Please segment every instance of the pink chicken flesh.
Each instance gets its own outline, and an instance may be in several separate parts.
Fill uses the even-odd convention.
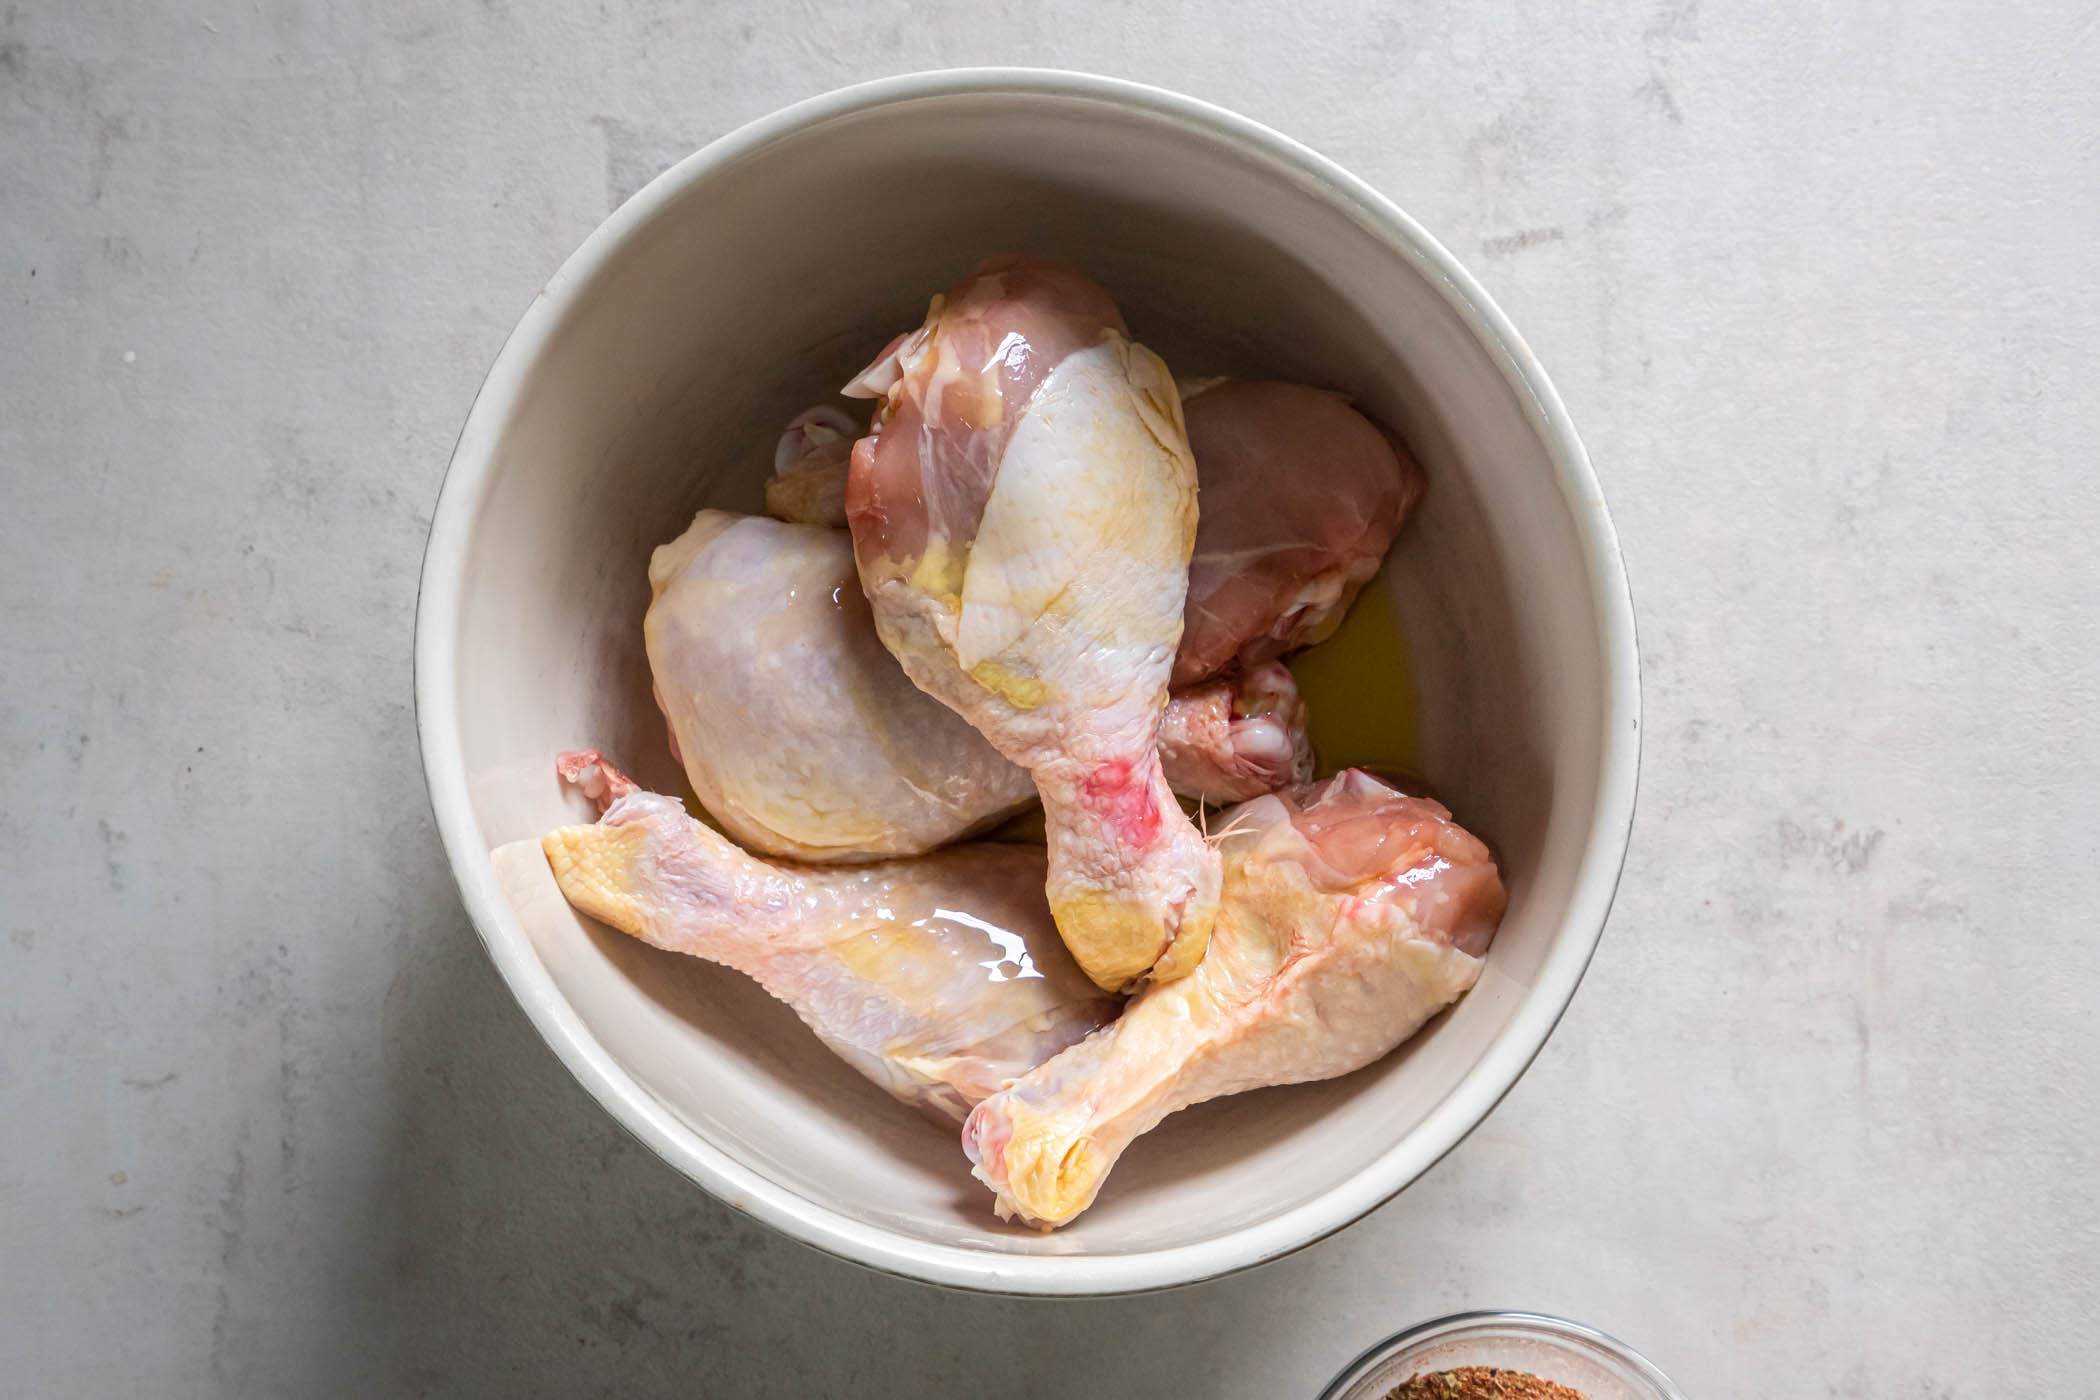
[[[1104,988],[1182,975],[1199,961],[1219,892],[1220,862],[1176,804],[1158,758],[1159,725],[1179,635],[1197,518],[1195,474],[1172,378],[1159,358],[1132,342],[1108,294],[1074,269],[1036,259],[994,258],[931,307],[924,326],[897,341],[845,391],[880,400],[870,435],[854,446],[845,501],[859,571],[881,638],[915,683],[950,706],[1035,780],[1046,814],[1049,901],[1060,932],[1082,968]]]
[[[558,771],[604,809],[600,822],[555,830],[540,843],[562,892],[576,909],[656,947],[706,959],[744,972],[792,1009],[837,1054],[898,1099],[954,1123],[979,1101],[1113,1018],[1119,1005],[1078,971],[1057,936],[1042,898],[1043,853],[1037,848],[993,843],[962,844],[925,857],[846,867],[801,867],[760,861],[688,815],[677,800],[641,790],[589,750],[561,756]]]
[[[1314,756],[1308,735],[1306,708],[1290,670],[1272,662],[1174,690],[1160,724],[1161,759],[1176,790],[1213,803],[1240,802],[1313,777]]]
[[[1178,686],[1213,675],[1235,661],[1254,666],[1330,636],[1363,584],[1377,573],[1396,532],[1423,492],[1424,477],[1403,448],[1336,393],[1280,382],[1225,380],[1195,389],[1183,403],[1188,435],[1200,471],[1202,512],[1189,574],[1183,632],[1171,682]]]
[[[1235,809],[1227,823],[1225,892],[1206,956],[1187,978],[1148,987],[1129,1002],[1120,1018],[981,1103],[965,1124],[962,1143],[980,1178],[997,1193],[996,1210],[1046,1227],[1067,1223],[1092,1202],[1113,1165],[1133,1140],[1181,1107],[1256,1088],[1340,1076],[1381,1058],[1473,985],[1506,902],[1490,853],[1437,803],[1403,794],[1358,769],[1322,782],[1258,798]]]

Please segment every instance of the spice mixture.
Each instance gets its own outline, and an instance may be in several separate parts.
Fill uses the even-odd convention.
[[[1570,1387],[1523,1372],[1503,1368],[1472,1366],[1416,1375],[1388,1393],[1384,1400],[1586,1400],[1582,1393]]]

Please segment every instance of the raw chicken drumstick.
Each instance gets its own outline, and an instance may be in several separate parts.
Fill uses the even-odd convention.
[[[555,830],[541,842],[558,885],[575,908],[659,948],[693,955],[743,971],[796,1012],[834,1052],[903,1102],[959,1123],[972,1105],[1114,1017],[1118,1004],[1079,973],[1057,937],[1042,899],[1044,856],[1038,848],[990,843],[959,846],[917,859],[824,870],[773,865],[754,858],[688,815],[677,800],[640,790],[592,750],[561,755],[557,769],[605,809],[599,823]]]
[[[1197,519],[1195,474],[1172,376],[1156,355],[1129,340],[1120,313],[1100,286],[1073,269],[1039,259],[991,259],[946,297],[935,297],[924,326],[893,343],[845,392],[881,400],[870,434],[854,446],[846,501],[860,575],[881,637],[915,683],[965,716],[1003,755],[1030,771],[1044,803],[1049,857],[1047,893],[1060,932],[1082,968],[1104,988],[1180,976],[1197,964],[1209,935],[1219,890],[1220,861],[1174,802],[1157,754],[1159,722],[1177,644]]]
[[[1488,850],[1432,801],[1403,795],[1358,769],[1323,782],[1255,799],[1235,809],[1228,826],[1224,897],[1205,959],[1188,977],[1144,989],[1113,1024],[1052,1059],[976,1107],[962,1133],[977,1176],[996,1191],[998,1214],[1049,1226],[1066,1223],[1088,1206],[1128,1143],[1180,1107],[1254,1088],[1340,1076],[1381,1058],[1473,985],[1505,904],[1504,889]]]
[[[656,689],[679,758],[703,806],[735,839],[762,853],[819,863],[921,853],[994,823],[1035,798],[1035,783],[952,710],[914,686],[877,636],[845,532],[708,510],[683,535],[655,551],[650,566],[652,601],[643,630]],[[1163,760],[1175,790],[1212,801],[1239,800],[1311,776],[1303,709],[1288,673],[1271,666],[1264,675],[1209,682],[1172,698],[1162,722]]]
[[[729,833],[754,850],[807,862],[915,854],[945,844],[1018,809],[1034,796],[1034,785],[959,716],[915,687],[878,638],[854,569],[850,539],[841,531],[705,510],[681,537],[655,550],[649,568],[652,597],[643,633],[659,704],[696,797]]]
[[[1182,386],[1183,410],[1198,476],[1201,508],[1172,686],[1179,688],[1203,681],[1239,660],[1253,666],[1330,636],[1362,586],[1377,572],[1396,533],[1425,491],[1424,475],[1396,440],[1358,412],[1339,394],[1290,383],[1209,379]],[[818,406],[793,419],[781,440],[767,494],[768,512],[781,520],[842,525],[849,456],[839,437],[852,421],[834,408]]]
[[[1401,446],[1339,395],[1292,383],[1222,380],[1195,386],[1183,403],[1189,440],[1200,472],[1202,516],[1191,562],[1183,632],[1171,682],[1178,687],[1214,674],[1236,660],[1251,667],[1330,636],[1363,584],[1377,573],[1397,531],[1424,491],[1424,476]]]

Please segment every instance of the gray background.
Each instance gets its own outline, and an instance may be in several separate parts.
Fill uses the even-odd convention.
[[[1358,1347],[1428,1313],[1484,1304],[1555,1309],[1621,1333],[1707,1397],[2082,1395],[2100,1364],[2095,1100],[2100,1081],[2094,534],[2100,530],[2100,11],[2075,3],[1416,5],[961,0],[692,5],[515,0],[436,6],[244,0],[163,7],[25,2],[0,18],[0,988],[0,1387],[12,1393],[1308,1395]],[[1648,727],[1640,814],[1618,909],[1582,993],[1540,1061],[1481,1130],[1408,1193],[1338,1237],[1254,1274],[1160,1298],[1051,1304],[952,1297],[821,1258],[731,1214],[630,1142],[565,1075],[495,979],[456,903],[426,810],[410,714],[410,625],[421,544],[447,453],[482,373],[540,280],[613,205],[677,155],[789,100],[885,72],[1001,60],[1100,69],[1218,99],[1312,143],[1393,195],[1476,269],[1540,352],[1586,435],[1621,529],[1640,614]]]

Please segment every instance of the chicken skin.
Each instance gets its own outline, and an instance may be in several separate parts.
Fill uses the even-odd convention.
[[[649,567],[653,598],[644,623],[645,641],[659,704],[696,797],[728,832],[753,850],[809,863],[914,854],[948,843],[1016,811],[1034,797],[1034,784],[961,718],[914,686],[879,640],[854,571],[850,541],[845,532],[707,510],[678,539],[655,550]]]
[[[1330,636],[1365,582],[1376,575],[1398,529],[1423,493],[1425,477],[1397,441],[1351,407],[1342,396],[1301,385],[1276,382],[1223,380],[1193,386],[1183,405],[1189,438],[1200,472],[1202,513],[1190,568],[1183,632],[1171,682],[1179,687],[1215,674],[1231,664],[1257,665]]]
[[[854,446],[845,500],[859,571],[881,638],[916,684],[954,709],[1035,781],[1045,812],[1049,858],[1047,893],[1059,930],[1082,969],[1107,989],[1183,975],[1198,963],[1215,917],[1220,861],[1174,801],[1158,755],[1159,724],[1178,641],[1197,520],[1195,475],[1173,379],[1159,358],[1132,340],[1106,291],[1073,269],[1038,259],[993,258],[932,306],[923,326],[894,343],[846,392],[880,400],[870,434]]]
[[[703,958],[744,972],[792,1009],[832,1050],[893,1096],[938,1118],[959,1123],[970,1107],[1113,1018],[1119,1003],[1082,976],[1059,941],[1042,896],[1044,857],[1040,848],[994,843],[964,844],[925,857],[850,867],[798,867],[759,861],[686,814],[678,800],[640,790],[592,751],[561,755],[558,771],[604,808],[600,822],[555,830],[540,843],[562,892],[576,909],[656,947]]]
[[[1190,976],[1143,989],[1113,1024],[1041,1065],[975,1108],[964,1127],[963,1144],[978,1177],[997,1193],[997,1213],[1049,1227],[1067,1223],[1092,1202],[1115,1162],[1135,1138],[1181,1107],[1254,1088],[1335,1077],[1380,1059],[1473,985],[1505,905],[1504,887],[1488,850],[1435,802],[1403,794],[1358,769],[1321,783],[1260,797],[1234,810],[1227,827],[1225,892],[1207,954]]]
[[[1160,747],[1162,762],[1176,791],[1215,804],[1243,801],[1313,777],[1314,755],[1308,735],[1305,706],[1291,672],[1280,663],[1272,662],[1174,690],[1161,720]]]
[[[788,423],[776,447],[774,474],[766,483],[766,510],[773,518],[796,523],[845,527],[845,490],[851,449],[863,430],[850,416],[834,406],[822,405],[804,411]]]
[[[1343,396],[1301,385],[1212,378],[1182,384],[1183,411],[1198,472],[1200,513],[1180,643],[1171,682],[1177,689],[1208,679],[1237,663],[1256,665],[1330,636],[1362,586],[1377,571],[1395,535],[1424,493],[1425,477],[1397,440],[1354,410]],[[821,524],[843,524],[848,457],[837,435],[852,428],[849,417],[822,406],[798,415],[781,440],[775,478],[767,484],[768,512],[779,519]]]
[[[649,568],[653,599],[643,629],[657,696],[695,796],[732,836],[755,851],[812,863],[924,853],[994,824],[1035,799],[1036,784],[957,714],[913,685],[877,637],[844,531],[702,510],[684,535],[655,551]],[[1209,681],[1171,698],[1161,724],[1164,769],[1175,791],[1213,802],[1234,801],[1303,778],[1310,759],[1303,709],[1287,671],[1272,666],[1266,674]]]

